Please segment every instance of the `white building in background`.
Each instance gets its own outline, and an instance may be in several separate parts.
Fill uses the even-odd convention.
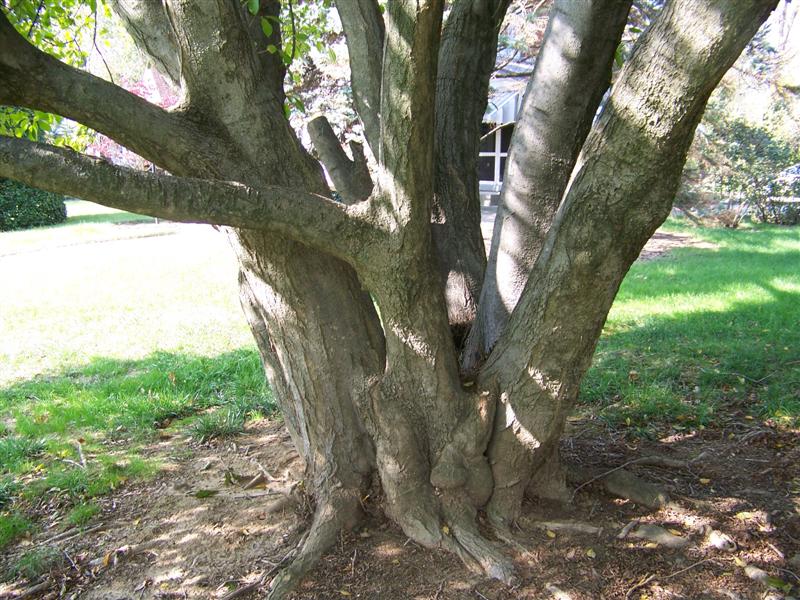
[[[501,68],[491,79],[488,105],[483,118],[482,135],[479,151],[478,168],[481,203],[486,206],[498,204],[511,139],[516,121],[521,108],[524,91],[532,69],[531,62],[511,62]]]

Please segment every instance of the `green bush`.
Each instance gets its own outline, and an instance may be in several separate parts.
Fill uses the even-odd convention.
[[[64,222],[67,216],[65,203],[62,196],[33,188],[12,180],[0,179],[0,231],[7,231],[56,224]]]

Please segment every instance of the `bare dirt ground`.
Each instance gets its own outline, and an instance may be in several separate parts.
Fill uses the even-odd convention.
[[[468,573],[454,556],[418,547],[379,515],[380,497],[363,499],[369,518],[362,529],[346,533],[292,598],[299,599],[360,598],[438,600],[585,599],[610,598],[645,600],[790,598],[800,583],[800,432],[751,421],[741,412],[714,428],[700,431],[667,430],[659,440],[644,441],[607,430],[595,421],[573,421],[562,449],[567,462],[602,473],[640,457],[653,455],[688,461],[705,452],[704,459],[680,468],[629,466],[629,470],[668,489],[673,501],[656,512],[608,495],[594,483],[578,491],[571,506],[530,502],[515,534],[520,547],[511,552],[520,574],[520,584],[513,589]],[[170,457],[170,465],[155,480],[126,487],[102,501],[103,510],[80,535],[53,540],[61,528],[20,543],[7,558],[42,544],[57,549],[66,558],[40,581],[17,581],[0,588],[0,597],[14,598],[40,583],[30,598],[74,598],[101,600],[177,598],[219,598],[266,573],[283,560],[300,536],[310,513],[299,490],[286,495],[301,474],[301,466],[280,423],[260,420],[235,440],[211,446],[190,446],[181,436],[170,437],[153,446],[152,453]],[[275,480],[245,490],[248,481],[265,470]],[[585,532],[573,529],[578,523],[599,529]],[[619,535],[630,522],[636,522],[624,539]],[[262,589],[249,597],[266,597]]]

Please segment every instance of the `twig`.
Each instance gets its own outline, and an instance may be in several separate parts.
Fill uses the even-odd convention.
[[[639,522],[639,519],[633,519],[626,525],[624,527],[617,536],[617,539],[624,539]]]
[[[355,564],[357,556],[357,549],[354,549],[354,552],[351,561],[351,578],[354,577],[355,573]]]
[[[35,27],[38,22],[41,15],[42,10],[44,6],[44,0],[40,0],[38,5],[33,19],[32,19],[30,27],[27,34],[27,38],[31,39],[32,34]]]
[[[105,59],[96,42],[97,26],[97,6],[95,3],[94,18],[94,25],[92,39],[92,44],[94,48],[97,52],[101,59],[104,65],[109,77],[111,83],[115,83],[114,79],[108,64]]]
[[[689,465],[706,457],[708,453],[703,453],[688,461],[683,461],[657,456],[648,456],[630,460],[618,466],[597,475],[587,481],[576,487],[572,494],[571,503],[579,491],[593,482],[600,480],[611,474],[621,470],[630,465],[639,465],[662,466],[670,468],[688,468]]]
[[[105,527],[105,524],[102,523],[85,530],[75,532],[74,528],[52,537],[36,544],[34,548],[56,543],[63,543],[80,536],[89,534],[99,530]]]
[[[602,528],[591,525],[585,523],[577,522],[547,521],[541,521],[534,524],[537,528],[555,531],[566,531],[575,533],[598,534],[602,533]]]
[[[19,595],[15,597],[18,600],[25,598],[33,597],[39,593],[49,588],[53,583],[49,578],[39,583],[26,589]]]
[[[674,577],[705,563],[717,561],[715,560],[717,559],[709,558],[694,563],[673,573],[660,577],[656,574],[651,575],[638,583],[628,590],[625,596],[625,600],[629,600],[629,599],[634,591],[658,579],[663,581]]]
[[[89,562],[89,567],[106,567],[112,564],[116,564],[119,558],[123,556],[131,557],[141,553],[161,543],[161,540],[152,540],[136,545],[124,545],[109,552],[98,558],[94,559]]]
[[[62,552],[76,572],[80,573],[80,569],[74,561],[67,552],[68,551],[64,550]]]
[[[76,446],[78,453],[80,461],[80,466],[85,470],[87,469],[87,465],[85,457],[82,449],[82,445],[80,441],[76,441]]]
[[[489,600],[488,598],[481,593],[476,589],[477,590],[473,590],[478,597],[484,600]]]
[[[435,594],[432,600],[438,600],[443,589],[445,582],[446,581],[442,580],[439,585]]]

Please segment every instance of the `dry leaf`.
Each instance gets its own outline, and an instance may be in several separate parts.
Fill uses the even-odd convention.
[[[343,596],[351,596],[351,593],[347,591],[343,590],[339,590],[339,593]]]
[[[701,484],[702,484],[706,485],[711,483],[711,479],[707,478],[700,478],[699,480]]]
[[[646,549],[647,548],[657,548],[658,546],[658,544],[654,542],[649,542],[645,544]]]
[[[676,529],[668,529],[668,531],[672,534],[676,536],[681,536],[683,535],[682,532]]]
[[[596,558],[596,552],[591,548],[590,548],[586,550],[586,554],[588,557],[593,559]]]
[[[554,531],[550,530],[546,530],[546,534],[549,538],[553,539],[556,538],[556,534]]]
[[[734,563],[739,567],[745,567],[748,565],[745,561],[738,557],[734,557]]]
[[[448,526],[447,525],[443,525],[445,526],[442,526],[442,530],[445,535],[449,535],[450,534],[450,530]]]

